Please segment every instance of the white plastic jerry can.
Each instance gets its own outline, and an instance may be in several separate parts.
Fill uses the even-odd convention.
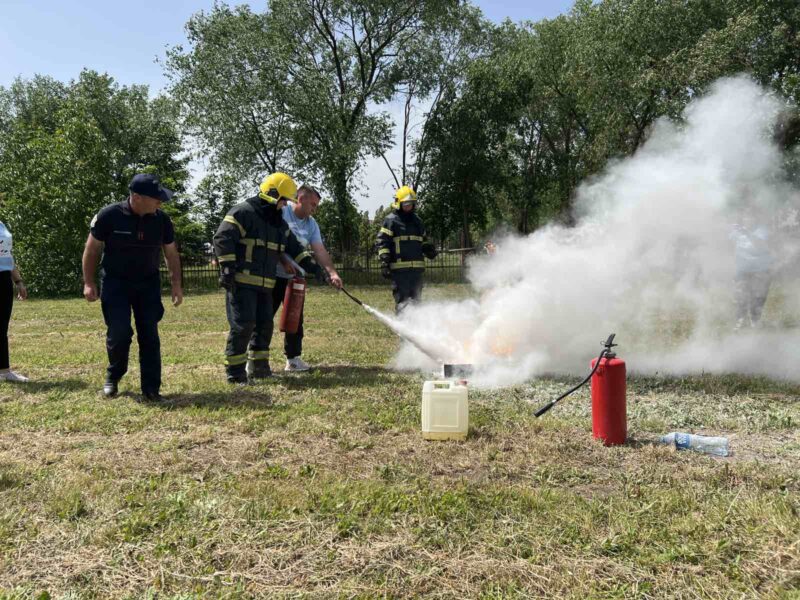
[[[424,381],[422,396],[422,430],[423,438],[429,440],[463,440],[467,438],[469,417],[468,408],[468,391],[466,385],[453,381]]]

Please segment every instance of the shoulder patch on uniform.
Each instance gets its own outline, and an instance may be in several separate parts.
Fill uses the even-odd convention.
[[[95,214],[90,223],[90,228],[94,228],[98,219],[98,216],[99,215]]]

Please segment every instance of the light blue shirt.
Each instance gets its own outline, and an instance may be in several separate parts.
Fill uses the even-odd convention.
[[[311,216],[304,219],[299,219],[294,213],[294,203],[288,202],[286,206],[282,209],[282,214],[284,221],[288,224],[289,228],[302,246],[307,248],[312,244],[323,243],[320,229],[315,219]],[[281,264],[279,263],[277,269],[276,275],[282,278],[291,279],[293,275],[286,273]]]
[[[762,273],[770,271],[774,258],[769,246],[769,230],[763,225],[748,228],[735,224],[729,237],[735,242],[735,258],[737,275],[742,275],[754,273]]]
[[[13,243],[12,234],[4,224],[0,221],[0,272],[5,271],[11,271],[15,268],[15,264],[12,253]]]

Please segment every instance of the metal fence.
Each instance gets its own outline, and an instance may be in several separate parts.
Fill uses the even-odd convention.
[[[353,253],[333,256],[336,268],[346,285],[367,285],[386,284],[381,275],[381,265],[375,253]],[[434,261],[426,261],[425,283],[461,283],[465,281],[467,250],[448,251],[441,251]],[[210,290],[218,287],[218,268],[210,262],[203,264],[182,264],[182,278],[184,290]],[[169,288],[169,277],[162,267],[162,283],[165,288]]]

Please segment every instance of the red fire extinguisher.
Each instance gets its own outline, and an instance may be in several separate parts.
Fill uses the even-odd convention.
[[[306,289],[306,282],[304,278],[296,276],[289,282],[286,288],[283,304],[283,308],[279,324],[279,331],[293,334],[297,332],[302,314]]]
[[[591,380],[593,436],[602,440],[607,446],[625,443],[627,431],[626,410],[626,369],[624,361],[618,359],[613,351],[615,334],[611,334],[604,344],[604,348],[598,357],[591,362],[592,370],[583,381],[534,413],[538,417],[550,410],[557,402],[575,391]]]
[[[592,419],[593,438],[601,439],[606,446],[619,445],[625,443],[627,432],[626,405],[626,366],[624,361],[616,357],[615,352],[608,352],[601,358],[592,360],[591,367],[599,366],[594,370],[591,381]]]

